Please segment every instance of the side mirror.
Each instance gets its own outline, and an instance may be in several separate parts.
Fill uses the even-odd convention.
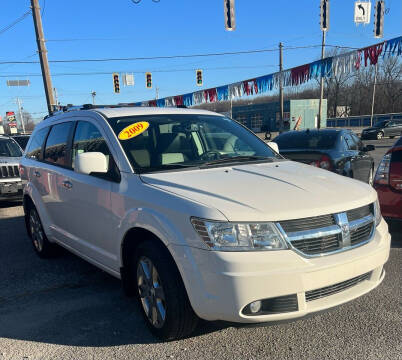
[[[99,152],[87,152],[83,153],[77,155],[75,159],[75,164],[74,166],[77,173],[85,174],[98,173],[108,173],[108,161],[106,157],[103,153]]]
[[[270,141],[266,143],[268,144],[267,145],[272,148],[272,149],[278,153],[279,153],[279,148],[277,143]]]
[[[367,145],[362,149],[367,152],[369,151],[373,151],[375,150],[375,146],[370,144]]]

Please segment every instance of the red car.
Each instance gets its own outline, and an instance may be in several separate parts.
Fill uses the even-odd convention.
[[[374,188],[377,190],[382,213],[383,216],[390,219],[401,220],[402,222],[402,136],[385,155],[382,160],[377,170],[374,181]]]

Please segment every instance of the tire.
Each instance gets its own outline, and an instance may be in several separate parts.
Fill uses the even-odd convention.
[[[392,139],[396,136],[389,136],[390,139]]]
[[[53,244],[49,242],[46,236],[38,213],[35,207],[31,206],[29,210],[27,222],[29,226],[28,231],[35,251],[39,257],[44,258],[50,258],[55,257],[58,253],[57,245]]]
[[[169,341],[184,338],[190,335],[194,330],[198,322],[198,318],[194,312],[189,301],[182,279],[177,267],[167,249],[162,245],[153,241],[146,241],[137,248],[135,260],[132,262],[131,275],[135,282],[136,293],[138,297],[140,307],[146,323],[153,335],[164,341]]]
[[[384,134],[381,130],[380,132],[378,132],[376,136],[377,140],[381,140],[384,136]]]

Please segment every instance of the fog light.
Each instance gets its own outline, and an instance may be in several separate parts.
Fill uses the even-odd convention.
[[[250,304],[250,309],[251,313],[257,313],[261,310],[262,302],[260,301],[255,301]]]

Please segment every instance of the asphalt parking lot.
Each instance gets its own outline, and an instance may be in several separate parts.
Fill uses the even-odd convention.
[[[0,360],[11,359],[214,359],[376,359],[402,360],[402,311],[401,307],[402,271],[402,228],[392,225],[392,246],[390,258],[386,266],[387,275],[383,283],[370,293],[354,301],[321,314],[294,322],[258,327],[234,327],[227,324],[201,322],[193,338],[167,343],[158,342],[150,335],[135,302],[123,295],[119,281],[73,255],[66,252],[56,259],[42,260],[35,255],[25,232],[22,207],[18,204],[2,203],[0,207]],[[373,153],[377,165],[385,152],[395,140],[386,139],[379,141],[365,141],[378,147]]]

